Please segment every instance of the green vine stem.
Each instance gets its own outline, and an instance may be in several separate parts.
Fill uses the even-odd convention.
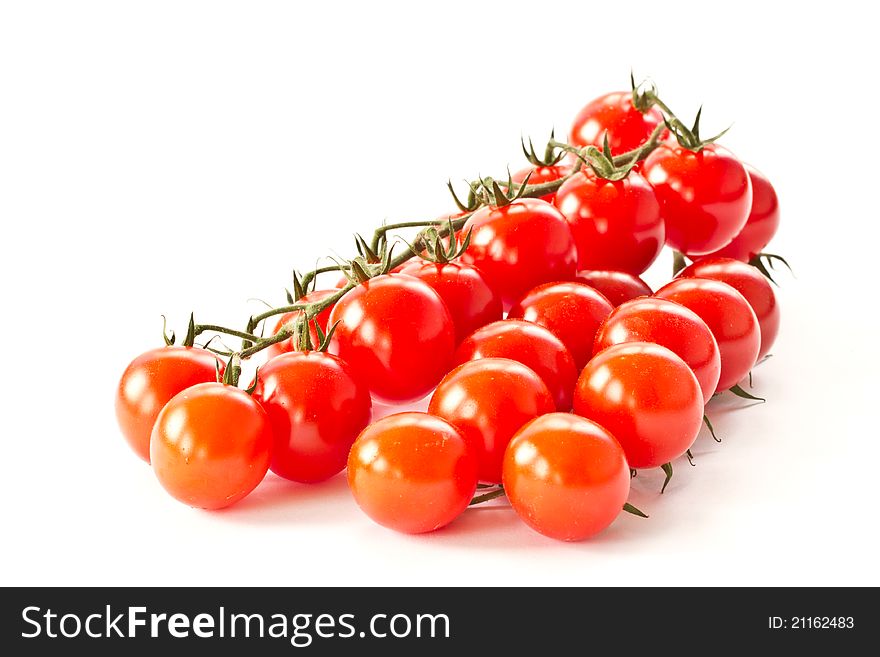
[[[260,323],[280,314],[301,311],[305,320],[310,321],[322,311],[334,304],[356,285],[349,282],[335,293],[323,299],[308,303],[298,302],[273,308],[251,316],[244,331],[240,331],[213,324],[191,324],[192,338],[207,330],[222,333],[243,339],[241,349],[231,355],[242,360],[246,359],[273,345],[291,338],[296,334],[296,322],[283,327],[275,334],[268,337],[260,337],[254,333]],[[371,242],[371,250],[378,253],[389,232],[394,230],[417,227],[421,229],[407,250],[393,257],[389,256],[384,263],[372,264],[357,259],[350,265],[368,269],[369,275],[393,269],[409,261],[428,246],[428,239],[442,239],[459,232],[472,215],[473,211],[451,219],[402,222],[382,225],[374,230]],[[538,184],[504,182],[518,198],[538,198],[554,192],[569,179],[578,173],[580,168],[576,167],[572,172],[560,179]],[[612,158],[614,166],[625,166],[646,157],[658,145],[664,126],[658,126],[647,141],[636,149]],[[579,149],[551,138],[549,146],[577,154],[585,162],[591,157],[606,157],[601,151],[592,146]],[[304,274],[300,281],[302,289],[307,290],[319,274],[348,269],[346,264],[336,264],[317,268]],[[476,186],[494,183],[493,179],[487,179],[471,185],[472,191]]]

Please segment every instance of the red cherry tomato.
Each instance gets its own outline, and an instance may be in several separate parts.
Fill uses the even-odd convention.
[[[296,335],[289,339],[266,348],[267,357],[272,358],[281,354],[298,350]],[[296,303],[308,303],[317,302],[339,292],[336,290],[316,290],[306,294]],[[294,311],[280,316],[271,334],[276,336],[283,326],[295,320],[301,315],[303,311]],[[326,334],[329,319],[333,306],[331,305],[319,313],[315,319],[318,323],[322,331]],[[310,337],[313,348],[320,347],[320,340],[314,322],[310,322],[309,327]]]
[[[696,153],[679,146],[662,145],[650,154],[644,164],[645,176],[654,189],[666,226],[666,241],[673,248],[685,253],[697,255],[711,253],[729,244],[745,225],[751,208],[752,192],[748,174],[743,164],[732,154],[721,146],[709,143]]]
[[[682,278],[699,278],[716,280],[728,284],[742,294],[755,313],[760,327],[761,342],[757,360],[761,360],[767,354],[774,343],[778,334],[780,322],[780,312],[774,292],[768,280],[752,266],[730,258],[706,258],[687,267],[678,274]]]
[[[581,540],[601,532],[618,516],[628,497],[630,486],[630,471],[623,449],[610,432],[592,421],[567,413],[552,413],[540,417],[523,426],[510,443],[504,456],[503,481],[506,494],[514,510],[534,530],[552,538],[569,541]]]
[[[547,386],[558,410],[567,411],[571,409],[571,394],[578,374],[572,355],[561,341],[546,328],[524,320],[510,319],[496,322],[479,329],[461,343],[455,355],[455,362],[459,364],[471,360],[486,358],[508,358],[522,363],[539,375]]]
[[[119,426],[129,445],[139,457],[150,463],[150,436],[157,417],[169,400],[180,392],[199,383],[216,381],[218,365],[222,375],[223,366],[214,354],[202,348],[188,348],[180,346],[169,346],[148,351],[134,359],[124,371],[117,388],[115,410]]]
[[[192,386],[172,398],[159,414],[152,433],[150,451],[153,470],[163,487],[176,499],[191,506],[208,509],[218,509],[232,505],[250,493],[263,479],[268,469],[272,444],[272,431],[266,414],[257,401],[243,390],[216,382]]]
[[[745,377],[756,363],[761,341],[760,328],[755,313],[743,295],[729,285],[715,280],[692,278],[680,278],[674,280],[654,293],[657,297],[674,301],[692,310],[708,325],[718,344],[721,360],[721,372],[716,391],[729,389]]]
[[[650,287],[639,277],[629,273],[609,270],[583,270],[576,273],[575,280],[588,285],[600,292],[615,307],[625,302],[640,296],[649,296],[653,293]]]
[[[684,454],[694,442],[701,427],[703,415],[703,398],[698,381],[689,366],[670,350],[654,343],[632,342],[612,346],[598,353],[581,372],[574,395],[574,412],[607,428],[622,446],[630,468],[657,468]]]
[[[356,502],[365,513],[378,524],[404,533],[421,533],[433,531],[451,522],[467,508],[476,490],[478,461],[459,431],[443,419],[423,413],[406,412],[385,417],[366,428],[355,441],[348,458],[348,482]]]
[[[400,272],[420,279],[432,287],[444,301],[451,315],[455,327],[456,345],[479,327],[502,318],[502,305],[500,297],[489,284],[478,268],[466,264],[453,262],[441,264],[420,260],[403,267]]]
[[[528,175],[529,180],[528,184],[533,185],[556,181],[564,177],[570,173],[571,168],[564,165],[553,165],[549,166],[535,166],[527,167],[516,172],[511,177],[511,181],[522,184]],[[556,191],[540,197],[538,197],[552,204],[556,196]]]
[[[601,148],[607,133],[609,145],[613,154],[618,155],[637,148],[648,139],[655,128],[663,122],[662,114],[654,106],[643,114],[633,105],[631,92],[612,92],[595,99],[582,108],[576,117],[570,132],[569,144],[579,147],[593,145]]]
[[[544,326],[560,339],[570,352],[578,369],[582,368],[592,356],[594,338],[601,323],[611,312],[613,308],[606,298],[590,286],[576,282],[560,282],[541,285],[528,292],[508,313],[509,319],[522,319]]]
[[[461,258],[462,262],[476,265],[501,296],[507,308],[527,291],[540,283],[571,279],[574,275],[577,256],[574,240],[566,220],[553,205],[540,199],[523,198],[503,207],[484,207],[479,209],[468,219],[463,228],[464,233],[472,229],[470,245]]]
[[[721,361],[719,347],[710,329],[698,315],[682,305],[663,299],[645,297],[626,302],[614,310],[601,327],[596,336],[594,349],[596,353],[612,345],[629,342],[653,342],[668,348],[685,361],[697,377],[705,404],[714,393],[721,373]]]
[[[749,165],[745,164],[752,187],[752,205],[745,226],[728,245],[706,256],[696,256],[697,260],[704,257],[729,257],[745,262],[749,261],[762,251],[775,235],[778,229],[780,218],[778,199],[775,191],[769,180],[761,173]]]
[[[583,269],[609,269],[623,271],[637,275],[645,271],[656,258],[664,245],[665,229],[658,201],[651,187],[639,173],[633,171],[623,180],[611,181],[600,178],[590,169],[585,169],[565,181],[558,191],[555,203],[569,223],[578,250],[578,268]]]
[[[404,274],[379,275],[357,286],[345,294],[334,307],[329,322],[331,326],[339,322],[331,339],[330,350],[350,365],[354,374],[368,385],[375,400],[393,403],[414,401],[428,393],[448,370],[455,344],[454,326],[449,311],[440,296],[425,282]]]
[[[369,423],[371,416],[371,399],[366,385],[359,381],[345,362],[328,353],[313,351],[289,353],[273,359],[259,369],[254,397],[265,409],[272,427],[273,439],[271,470],[283,478],[305,483],[322,481],[340,472],[345,466],[349,450],[357,436]]]
[[[446,420],[459,429],[474,453],[478,455],[480,480],[496,483],[501,481],[504,450],[512,437],[522,425],[538,416],[555,411],[555,405],[546,385],[536,373],[521,363],[506,358],[486,358],[463,363],[447,375],[438,386],[431,399],[428,412]]]

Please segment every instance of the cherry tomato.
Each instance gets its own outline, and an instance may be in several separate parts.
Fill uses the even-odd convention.
[[[397,531],[414,534],[433,531],[448,524],[465,510],[473,497],[477,482],[478,460],[459,431],[443,419],[419,412],[405,412],[382,418],[365,429],[355,441],[348,458],[348,482],[356,502],[369,517],[379,524]]]
[[[775,191],[769,180],[761,173],[749,165],[744,164],[752,186],[752,199],[751,208],[745,226],[728,245],[706,256],[696,256],[697,259],[704,257],[729,257],[745,262],[749,261],[762,251],[775,235],[778,229],[780,218],[778,199]]]
[[[506,494],[515,512],[534,530],[552,538],[569,541],[581,540],[601,532],[618,516],[627,500],[630,488],[630,471],[623,449],[611,433],[591,420],[567,413],[552,413],[540,417],[523,426],[510,443],[504,456],[503,481]]]
[[[275,358],[259,369],[254,397],[266,411],[272,428],[273,440],[271,470],[283,478],[305,483],[322,481],[340,472],[345,466],[349,450],[357,436],[369,423],[371,416],[371,399],[366,385],[359,381],[345,362],[327,352],[292,352]]]
[[[601,327],[596,336],[594,349],[596,353],[612,345],[629,342],[653,342],[668,348],[681,358],[693,371],[700,385],[704,401],[708,402],[715,391],[721,373],[721,361],[719,347],[710,329],[698,315],[682,305],[663,299],[644,297],[624,303],[614,310]]]
[[[639,277],[629,273],[609,270],[583,270],[576,273],[574,280],[587,284],[601,293],[615,307],[626,301],[642,296],[649,296],[653,293],[650,287]]]
[[[281,354],[298,350],[297,340],[295,335],[289,339],[266,348],[267,357],[272,358]],[[310,303],[319,301],[339,292],[336,290],[315,290],[304,295],[296,303]],[[301,315],[303,311],[294,311],[280,316],[271,334],[276,336],[283,326],[295,320]],[[331,305],[320,312],[315,319],[318,323],[322,331],[326,334],[329,319],[333,306]],[[314,322],[310,322],[309,327],[310,337],[313,348],[320,347],[320,340]]]
[[[524,364],[541,377],[550,392],[558,410],[567,411],[571,409],[571,395],[577,376],[577,370],[572,356],[561,340],[547,329],[534,323],[515,319],[507,319],[490,324],[478,330],[462,342],[455,354],[455,362],[459,364],[472,360],[487,358],[508,358]]]
[[[148,351],[135,358],[124,371],[117,388],[115,410],[119,426],[130,447],[146,462],[150,463],[150,436],[157,417],[166,403],[178,393],[198,383],[216,381],[218,365],[222,375],[223,366],[214,354],[202,348],[188,348],[180,346],[169,346]]]
[[[780,311],[772,288],[768,280],[752,266],[731,258],[706,258],[687,267],[678,274],[681,278],[699,278],[716,280],[728,284],[742,294],[755,313],[760,327],[761,342],[757,360],[761,360],[767,354],[774,343],[778,334],[780,322]]]
[[[215,382],[197,384],[183,391],[170,400],[160,413],[152,432],[150,451],[153,470],[163,487],[176,499],[191,506],[208,509],[218,509],[232,505],[247,495],[262,481],[269,467],[272,443],[272,431],[267,415],[257,401],[241,389]]]
[[[447,375],[438,386],[431,399],[428,412],[446,420],[459,429],[474,453],[478,455],[480,480],[495,483],[501,482],[503,452],[512,437],[522,425],[538,416],[555,410],[555,405],[543,380],[533,371],[521,363],[505,358],[484,358],[462,364]]]
[[[413,401],[427,394],[448,370],[455,345],[454,325],[446,305],[438,294],[425,282],[404,274],[390,274],[377,276],[353,288],[336,303],[329,320],[331,326],[338,322],[329,349],[350,365],[354,374],[368,385],[374,399],[392,403]]]
[[[745,225],[751,208],[752,192],[749,176],[743,164],[727,150],[715,144],[708,144],[697,153],[679,146],[661,145],[649,155],[644,164],[645,176],[654,189],[666,224],[666,243],[684,253],[699,255],[714,252],[730,243]]]
[[[593,145],[601,148],[607,133],[610,149],[615,156],[637,148],[648,139],[655,128],[663,122],[662,114],[655,106],[643,113],[633,105],[631,92],[612,92],[595,99],[582,108],[576,117],[570,132],[569,144],[579,147]]]
[[[721,360],[721,372],[716,391],[721,391],[731,388],[744,378],[756,363],[761,341],[760,328],[756,315],[743,295],[729,285],[715,280],[692,278],[678,278],[656,291],[655,296],[676,302],[692,310],[708,325],[718,344]]]
[[[699,384],[693,372],[684,361],[667,348],[653,343],[631,342],[612,346],[598,353],[581,372],[574,394],[574,412],[596,422],[610,431],[622,446],[630,467],[638,469],[658,467],[684,454],[694,442],[702,424],[704,403]]]
[[[594,338],[601,323],[611,312],[613,308],[606,298],[590,286],[577,282],[560,282],[541,285],[528,292],[508,313],[508,319],[522,319],[544,326],[560,339],[570,352],[579,371],[592,356]]]
[[[660,206],[653,190],[641,174],[632,171],[623,180],[611,181],[600,178],[590,169],[586,167],[564,182],[558,191],[555,203],[570,225],[578,253],[578,269],[612,269],[638,275],[647,269],[656,258],[664,245],[665,227],[660,211]]]
[[[549,166],[535,166],[527,167],[516,172],[511,177],[512,182],[522,183],[528,175],[529,180],[528,184],[533,185],[556,181],[568,175],[571,171],[570,167],[563,165],[553,165]],[[556,196],[556,192],[552,192],[543,196],[538,197],[552,204]]]
[[[566,220],[553,205],[540,199],[522,198],[502,207],[484,207],[479,209],[468,219],[463,228],[464,233],[472,229],[470,245],[461,258],[462,262],[476,265],[502,297],[502,302],[508,307],[527,291],[540,283],[572,279],[578,257],[574,241]]]
[[[403,267],[400,272],[420,279],[432,287],[444,301],[451,315],[455,329],[456,345],[479,327],[502,318],[502,305],[500,297],[488,283],[478,268],[471,265],[454,262],[438,264],[420,259]]]

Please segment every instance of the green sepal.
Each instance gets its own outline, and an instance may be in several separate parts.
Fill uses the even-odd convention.
[[[253,395],[257,387],[258,383],[258,377],[260,368],[257,367],[254,374],[254,377],[251,383],[244,391],[249,395]]]
[[[241,373],[240,356],[236,353],[229,358],[227,363],[222,382],[226,385],[237,387]]]
[[[340,324],[341,320],[337,320],[329,329],[325,334],[316,321],[315,325],[320,344],[317,348],[317,351],[322,352],[326,352],[338,325]]]
[[[524,138],[521,135],[521,144],[522,150],[527,160],[536,167],[553,166],[559,163],[565,157],[565,151],[556,149],[553,145],[555,138],[555,129],[551,131],[550,139],[547,144],[543,156],[537,155],[532,139],[528,140],[529,147],[527,149]]]
[[[761,397],[755,396],[743,389],[738,383],[729,389],[732,393],[739,397],[753,401],[766,402],[766,399]]]
[[[670,481],[673,476],[673,467],[670,461],[660,466],[666,476],[661,489],[661,494],[664,493]]]
[[[704,423],[707,427],[713,439],[718,443],[722,442],[720,438],[718,438],[714,430],[714,427],[707,414],[704,413],[703,418]]]
[[[633,515],[643,518],[649,518],[649,516],[633,505],[629,503],[625,503],[622,508],[622,510]]]
[[[163,335],[163,339],[166,346],[173,346],[176,340],[176,336],[175,331],[171,330],[169,335],[167,328],[167,319],[165,315],[161,315],[163,322],[163,327],[162,331]]]
[[[187,332],[186,336],[182,344],[186,347],[193,347],[195,342],[196,333],[195,330],[194,313],[191,313],[189,320]]]

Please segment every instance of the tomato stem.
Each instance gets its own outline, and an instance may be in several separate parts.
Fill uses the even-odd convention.
[[[237,330],[217,325],[205,324],[195,324],[195,335],[197,336],[204,332],[209,331],[226,334],[246,340],[254,342],[261,340],[262,338],[251,333]]]
[[[304,290],[308,289],[313,280],[320,274],[325,273],[329,273],[335,271],[342,271],[345,265],[335,264],[336,265],[320,267],[306,273],[301,280],[301,285]]]
[[[505,495],[505,492],[502,486],[499,485],[498,489],[493,491],[481,494],[474,497],[469,504],[469,506],[477,505]]]

